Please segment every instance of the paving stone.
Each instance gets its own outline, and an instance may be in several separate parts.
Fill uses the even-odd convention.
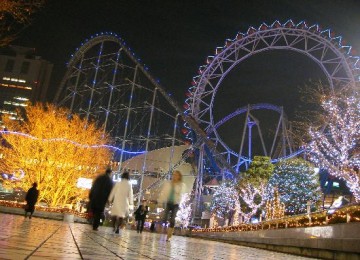
[[[98,260],[124,259],[128,260],[149,259],[163,260],[168,259],[185,260],[190,259],[197,260],[224,259],[229,260],[234,259],[267,259],[271,260],[306,259],[310,258],[296,256],[274,252],[218,242],[178,236],[174,236],[171,242],[165,242],[166,238],[164,234],[151,233],[145,232],[139,234],[131,230],[124,230],[118,235],[113,234],[112,228],[102,227],[97,232],[93,231],[90,225],[64,222],[54,220],[42,219],[34,217],[30,220],[21,216],[5,214],[0,213],[0,228],[1,232],[0,241],[0,259],[85,259]]]

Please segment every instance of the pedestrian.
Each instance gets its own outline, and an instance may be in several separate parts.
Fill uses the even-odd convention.
[[[165,204],[165,207],[163,221],[165,222],[169,219],[170,224],[167,230],[167,237],[166,241],[170,241],[174,230],[175,220],[176,215],[178,210],[182,195],[184,193],[185,187],[182,181],[182,175],[180,171],[177,170],[173,172],[172,181],[166,181],[163,186],[159,197],[158,202]]]
[[[91,211],[93,216],[93,231],[97,231],[100,224],[100,220],[104,213],[105,206],[107,202],[107,199],[112,189],[113,185],[113,183],[110,176],[111,174],[111,169],[107,168],[109,169],[106,169],[105,174],[103,174],[97,177],[92,186],[89,195],[90,203],[89,201]]]
[[[115,233],[118,234],[119,230],[122,225],[124,218],[129,215],[129,211],[133,209],[133,191],[132,186],[130,182],[130,177],[129,172],[124,172],[121,177],[121,181],[116,183],[110,194],[108,199],[109,203],[112,203],[111,216],[113,217],[114,223],[113,225]]]
[[[37,184],[35,181],[32,186],[28,191],[26,195],[25,199],[27,203],[25,206],[25,219],[27,216],[28,211],[30,214],[29,219],[31,219],[35,209],[35,205],[38,199],[39,194],[39,190],[37,188]]]
[[[155,226],[156,222],[153,220],[151,223],[150,227],[150,231],[153,232],[155,231]]]
[[[134,216],[135,214],[135,219],[137,222],[137,233],[142,233],[146,216],[148,212],[148,207],[144,205],[140,205],[136,211],[135,210]]]

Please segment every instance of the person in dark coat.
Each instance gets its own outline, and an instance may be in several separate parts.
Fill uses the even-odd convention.
[[[92,211],[93,215],[93,230],[97,231],[100,224],[100,219],[103,214],[108,197],[112,189],[113,185],[113,183],[110,176],[111,172],[111,169],[106,169],[106,170],[105,174],[98,176],[94,182],[91,189],[89,194],[90,206],[90,210]]]
[[[28,191],[26,195],[25,199],[27,203],[25,207],[25,218],[27,217],[27,213],[30,213],[29,219],[31,219],[34,212],[36,202],[37,202],[39,194],[39,192],[37,189],[37,184],[36,181]]]
[[[134,215],[135,215],[135,219],[137,222],[137,233],[142,233],[146,216],[148,212],[148,210],[147,206],[142,205],[141,204],[135,212]]]
[[[156,222],[153,220],[150,226],[150,231],[153,232],[155,231],[155,228]]]

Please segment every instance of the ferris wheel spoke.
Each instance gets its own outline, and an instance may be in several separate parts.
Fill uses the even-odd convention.
[[[333,58],[323,59],[322,61],[325,65],[328,64],[336,64],[341,63],[341,58],[339,57],[335,57]]]
[[[309,49],[308,48],[308,53],[313,54],[314,56],[318,56],[316,55],[319,50],[321,51],[324,47],[325,46],[321,43],[318,43],[316,44]]]
[[[327,57],[329,52],[330,52],[330,49],[325,46],[323,46],[322,51],[322,52],[321,56],[319,60],[322,62],[323,62],[326,57]]]
[[[296,35],[294,39],[289,43],[289,47],[299,48],[304,46],[302,45],[305,44],[305,40],[302,36],[298,35]]]
[[[192,105],[190,113],[195,115],[198,122],[205,126],[209,134],[217,139],[215,143],[222,146],[225,152],[227,160],[233,161],[232,156],[236,156],[235,165],[237,169],[246,161],[242,156],[241,152],[235,154],[224,141],[216,130],[228,121],[247,110],[239,110],[226,116],[218,122],[214,122],[212,116],[214,113],[214,102],[223,80],[227,75],[236,65],[252,55],[267,50],[286,50],[295,51],[311,57],[320,67],[326,76],[329,82],[330,88],[342,88],[342,85],[358,81],[360,71],[359,64],[359,57],[350,55],[351,47],[343,45],[342,37],[337,37],[328,29],[322,31],[318,25],[308,26],[304,21],[297,24],[290,20],[285,23],[281,23],[276,21],[270,25],[263,24],[257,29],[253,27],[249,28],[246,33],[238,33],[235,38],[226,40],[224,46],[216,48],[216,56],[209,56],[207,64],[199,68],[200,73],[195,86],[196,90],[193,91],[192,102],[197,105]],[[281,125],[286,125],[285,119],[281,117],[278,122],[276,131],[271,149],[271,154],[274,154],[276,150],[280,149],[287,154],[283,158],[299,151],[295,151],[291,145],[291,141],[286,128]],[[270,105],[263,104],[251,106],[251,109],[272,109],[280,114],[280,111]],[[276,145],[281,134],[283,135],[280,144]]]

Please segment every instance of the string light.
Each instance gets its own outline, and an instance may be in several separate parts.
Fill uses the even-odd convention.
[[[3,134],[11,134],[26,137],[35,140],[40,140],[44,142],[67,142],[83,148],[107,148],[112,150],[121,151],[128,154],[142,154],[146,152],[144,151],[134,152],[123,150],[117,147],[109,145],[87,145],[81,144],[77,142],[64,138],[55,138],[43,139],[33,136],[29,134],[19,132],[11,131],[0,131],[0,135]]]
[[[356,222],[360,222],[360,205],[357,204],[341,208],[337,210],[334,214],[330,215],[325,211],[317,212],[310,214],[311,215],[305,214],[300,215],[285,217],[280,219],[276,219],[265,221],[259,223],[253,224],[247,224],[243,223],[237,226],[222,227],[216,226],[210,228],[194,229],[191,231],[195,233],[214,232],[231,232],[254,231],[259,230],[282,229],[289,228],[308,227],[323,226],[331,224],[341,223]]]
[[[213,195],[212,201],[210,207],[211,212],[214,217],[214,219],[219,218],[226,220],[224,219],[230,218],[236,209],[236,205],[239,204],[238,198],[238,194],[233,183],[231,182],[223,182],[216,190]]]
[[[238,188],[241,206],[240,214],[243,218],[245,223],[248,223],[252,217],[256,215],[258,211],[264,208],[267,198],[267,187],[269,179],[273,172],[274,166],[271,162],[270,157],[262,156],[255,156],[249,168],[246,172],[242,174],[242,178],[238,184]]]
[[[72,209],[66,208],[59,208],[47,207],[36,205],[35,207],[36,211],[46,212],[55,213],[64,213],[71,214],[77,216],[81,218],[85,218],[86,219],[90,218],[89,214],[87,213],[82,213]],[[15,208],[24,208],[25,204],[26,203],[22,203],[13,201],[0,200],[0,206]]]
[[[309,129],[309,133],[313,140],[308,147],[310,151],[309,155],[309,159],[321,168],[327,169],[330,175],[343,179],[353,194],[356,201],[360,201],[360,178],[359,174],[360,162],[359,140],[360,134],[360,100],[358,96],[346,97],[345,90],[339,95],[332,95],[322,102],[322,107],[325,113],[324,118],[328,125],[323,129],[317,129],[313,127]]]
[[[263,208],[266,202],[266,183],[261,183],[257,185],[257,188],[254,184],[248,183],[246,183],[242,185],[242,186],[239,190],[239,195],[245,207],[246,208],[242,210],[241,209],[240,214],[243,218],[245,223],[251,222],[250,221],[250,219],[257,213],[259,209]]]
[[[175,221],[181,225],[181,227],[185,228],[188,227],[189,223],[190,223],[191,211],[192,204],[190,201],[190,194],[188,193],[186,193],[182,195],[182,197],[181,201],[179,205],[179,209],[176,216]]]
[[[285,211],[287,215],[306,213],[308,200],[312,202],[313,211],[317,210],[318,203],[321,199],[322,194],[321,191],[318,174],[316,173],[312,164],[300,158],[290,159],[291,160],[282,161],[275,166],[273,174],[269,181],[268,192],[267,197],[272,197],[273,193],[275,190],[279,193],[280,201],[284,203],[285,207]]]
[[[266,202],[266,220],[270,220],[284,217],[285,209],[285,204],[280,202],[280,199],[278,189],[274,189],[274,198]]]
[[[240,224],[239,220],[239,216],[241,212],[241,209],[239,200],[236,200],[235,205],[235,213],[234,213],[232,226],[236,226]]]

